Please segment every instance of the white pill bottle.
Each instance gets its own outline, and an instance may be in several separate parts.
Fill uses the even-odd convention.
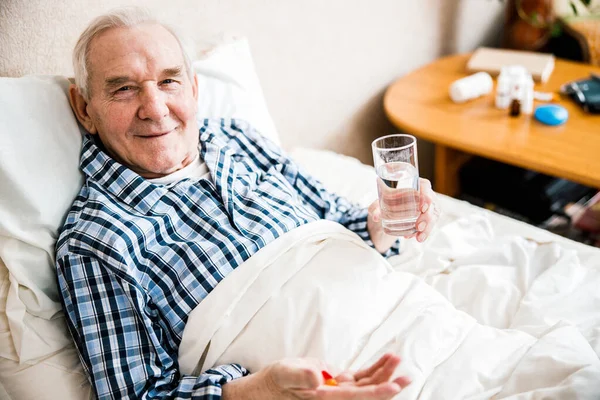
[[[456,81],[451,84],[449,90],[449,95],[453,102],[458,103],[462,103],[472,99],[474,99],[491,92],[493,87],[493,81],[490,75],[485,72],[478,72],[476,73]]]
[[[508,72],[506,67],[503,67],[497,79],[495,103],[496,108],[501,109],[506,109],[509,107],[511,100],[512,85],[512,81],[511,77]]]
[[[523,80],[523,95],[521,103],[521,112],[524,114],[529,115],[533,114],[534,108],[534,81],[529,73]]]

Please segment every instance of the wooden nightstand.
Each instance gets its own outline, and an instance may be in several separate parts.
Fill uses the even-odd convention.
[[[443,58],[404,76],[389,87],[384,98],[384,109],[391,122],[400,129],[435,143],[435,171],[434,182],[436,191],[453,196],[459,194],[458,179],[458,168],[473,155],[477,155],[558,177],[564,178],[589,186],[600,188],[600,115],[588,115],[573,102],[566,98],[559,103],[569,111],[569,119],[566,124],[556,127],[546,126],[534,120],[532,116],[509,117],[507,110],[496,109],[494,105],[494,91],[487,96],[462,104],[455,104],[449,99],[448,88],[453,81],[467,75],[466,66],[470,53]],[[600,73],[600,68],[584,64],[561,60],[556,60],[555,68],[547,84],[535,84],[535,91],[556,92],[562,83],[590,76],[590,72]]]

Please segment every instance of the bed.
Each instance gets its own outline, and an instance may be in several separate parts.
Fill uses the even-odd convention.
[[[425,243],[403,240],[401,254],[385,261],[372,250],[334,224],[324,222],[305,226],[281,237],[252,257],[206,299],[191,315],[180,347],[180,365],[183,373],[194,373],[223,362],[240,362],[254,370],[284,356],[314,356],[324,359],[335,373],[344,368],[360,368],[388,350],[398,352],[404,360],[396,373],[409,375],[413,382],[397,399],[542,399],[598,399],[600,393],[600,251],[455,199],[438,194],[437,203],[442,212],[434,232]],[[31,56],[35,75],[0,79],[0,399],[86,399],[94,397],[64,324],[55,283],[53,254],[57,231],[82,181],[77,168],[82,132],[70,110],[67,99],[68,73],[60,74],[39,65],[39,54]],[[283,145],[298,163],[334,191],[366,207],[377,197],[373,168],[339,152],[308,147],[296,138],[290,141],[273,120],[253,60],[250,40],[232,34],[206,47],[193,64],[203,94],[197,118],[220,117],[246,119],[266,137]],[[10,1],[0,13],[4,20],[22,11],[18,4]],[[3,75],[23,75],[10,69],[10,54],[3,56]],[[23,34],[23,26],[5,24],[1,26],[18,26],[11,34]],[[347,302],[352,302],[352,312],[343,311]],[[235,296],[236,302],[223,301]]]

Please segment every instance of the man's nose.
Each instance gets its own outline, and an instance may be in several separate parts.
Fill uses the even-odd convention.
[[[169,109],[167,105],[165,94],[157,87],[147,87],[142,90],[141,97],[141,103],[138,112],[139,119],[145,120],[160,121],[169,114]]]

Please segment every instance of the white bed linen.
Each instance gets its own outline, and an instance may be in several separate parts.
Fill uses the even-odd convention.
[[[209,340],[210,346],[202,370],[221,363],[239,362],[254,371],[281,357],[308,356],[324,359],[334,371],[359,368],[375,360],[385,351],[393,351],[403,355],[403,363],[396,373],[408,375],[414,382],[398,398],[441,399],[507,397],[534,399],[543,397],[593,399],[600,393],[600,361],[598,355],[599,295],[591,289],[600,286],[599,268],[582,266],[575,253],[554,244],[541,244],[513,235],[504,240],[484,242],[493,237],[488,220],[473,213],[471,219],[458,218],[442,227],[434,237],[431,246],[440,245],[438,252],[423,253],[408,251],[394,260],[396,269],[355,236],[334,223],[321,221],[298,228],[262,249],[216,288],[191,314],[180,349],[180,361],[183,372],[193,372]],[[426,280],[402,271],[416,268]],[[443,253],[454,249],[465,250],[452,253],[451,260]]]
[[[493,307],[493,295],[502,299],[502,290],[495,290],[495,281],[479,281],[478,293],[487,295],[486,301],[469,301],[469,293],[457,289],[461,287],[469,287],[468,280],[477,275],[477,267],[450,263],[451,258],[465,258],[481,246],[491,245],[496,241],[522,237],[532,238],[540,242],[554,242],[564,252],[571,251],[579,261],[579,267],[593,271],[600,269],[600,250],[565,239],[523,223],[445,196],[439,196],[438,201],[443,211],[432,237],[421,245],[413,240],[403,242],[403,255],[389,259],[394,268],[416,274],[439,290],[457,307],[482,322],[486,315],[489,321],[504,319],[505,312],[498,307]],[[78,400],[90,398],[91,390],[72,344],[40,362],[20,364],[7,358],[2,358],[0,365],[0,399],[61,399]],[[367,205],[377,196],[372,168],[361,164],[355,159],[331,152],[306,149],[297,149],[290,154],[302,165],[335,191],[363,205]],[[578,305],[574,312],[567,316],[589,332],[583,335],[590,340],[598,355],[598,319],[593,310],[587,319],[589,328],[585,328],[585,314],[577,311],[582,305]],[[10,332],[6,318],[6,303],[0,300],[0,333],[2,350],[10,353]],[[589,305],[595,304],[598,310],[598,294],[594,292],[569,297],[574,301]],[[9,288],[8,275],[4,269],[4,274],[0,273],[0,299],[6,299],[5,291]],[[556,309],[564,315],[570,311],[567,303]],[[547,372],[536,368],[537,375],[543,378]],[[589,280],[590,288],[597,287],[597,281]],[[554,396],[550,398],[573,398],[568,396]],[[482,303],[493,309],[486,311]],[[480,268],[485,269],[485,264],[480,264]],[[492,264],[497,264],[494,260],[488,261]],[[448,265],[453,266],[445,271]]]

